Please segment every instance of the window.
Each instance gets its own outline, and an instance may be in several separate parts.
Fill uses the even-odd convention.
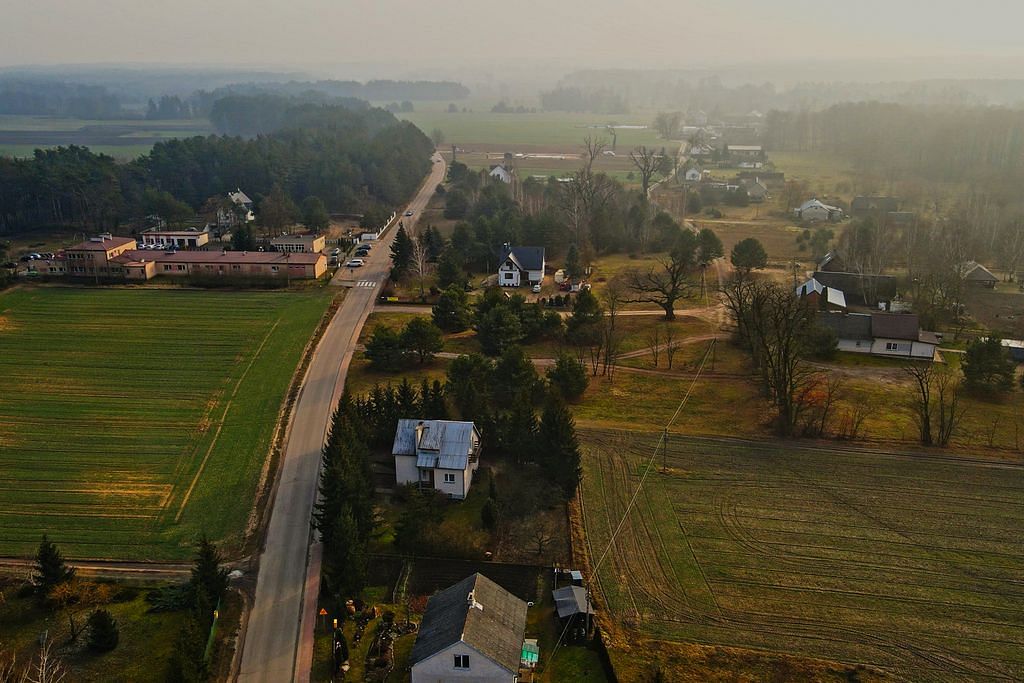
[[[453,473],[445,473],[444,476],[444,482],[447,483],[455,483],[456,479],[455,474]]]
[[[886,351],[897,351],[898,349],[898,343],[894,342],[887,342],[886,345]]]
[[[512,280],[514,276],[514,273],[509,272],[505,272],[504,275],[504,279],[508,280]]]
[[[469,659],[469,655],[465,655],[456,654],[454,657],[454,668],[459,669],[470,669]]]
[[[278,272],[279,268],[279,267],[275,265],[276,266],[271,266],[272,273],[273,272]]]
[[[241,268],[241,266],[237,264],[232,264],[231,268],[233,272],[234,271],[239,271]]]
[[[169,264],[164,264],[164,270],[166,271],[170,271],[172,270],[172,266]]]

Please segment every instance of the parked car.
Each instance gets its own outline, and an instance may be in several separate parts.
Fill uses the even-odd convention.
[[[533,285],[532,290],[533,293],[540,293],[542,289],[542,285],[539,283]]]
[[[364,266],[364,261],[360,258],[353,258],[348,261],[345,265],[350,268],[360,267]]]
[[[330,256],[337,258],[340,254],[340,248],[335,247],[337,248],[332,249],[330,253]]]
[[[406,211],[404,215],[407,217],[410,217],[414,215],[414,212],[410,210],[408,211]]]
[[[354,252],[356,256],[368,256],[370,250],[361,248],[359,249],[358,249]]]

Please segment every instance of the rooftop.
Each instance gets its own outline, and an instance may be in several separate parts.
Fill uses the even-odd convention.
[[[180,251],[136,250],[132,249],[125,252],[116,259],[122,262],[133,261],[137,262],[150,261],[162,263],[225,264],[280,264],[313,265],[324,256],[318,253],[298,253],[243,251]]]
[[[409,662],[414,665],[461,641],[465,643],[512,673],[516,673],[520,665],[527,613],[527,604],[480,573],[476,573],[431,597],[427,605]]]
[[[105,251],[130,244],[136,244],[136,239],[128,237],[116,237],[108,235],[100,235],[68,248],[71,251]]]
[[[519,247],[506,247],[502,251],[499,261],[503,262],[507,259],[511,259],[521,270],[534,271],[538,271],[543,269],[545,260],[545,251],[544,247],[523,246]]]
[[[465,470],[476,441],[474,422],[467,422],[440,420],[424,420],[404,418],[399,420],[393,444],[392,455],[400,455],[417,456],[417,467]]]

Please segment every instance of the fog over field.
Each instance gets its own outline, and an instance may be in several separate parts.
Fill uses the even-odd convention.
[[[1024,18],[1024,6],[999,0],[958,1],[865,0],[856,3],[785,0],[770,3],[730,0],[713,3],[660,0],[627,4],[610,0],[527,0],[513,4],[471,3],[455,0],[425,3],[414,0],[298,0],[288,3],[182,0],[171,5],[129,0],[37,0],[0,2],[0,65],[88,63],[183,63],[315,67],[334,77],[377,77],[382,67],[390,77],[411,77],[425,69],[452,68],[461,72],[545,63],[564,69],[587,67],[681,67],[797,61],[828,62],[838,60],[889,64],[875,73],[875,78],[898,78],[905,68],[918,76],[1012,77],[1020,68],[990,59],[1022,56],[1018,27]]]

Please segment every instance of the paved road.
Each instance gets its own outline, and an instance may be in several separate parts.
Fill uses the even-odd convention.
[[[238,681],[277,683],[308,679],[312,660],[312,641],[319,576],[320,547],[313,539],[311,517],[316,496],[321,450],[333,408],[340,395],[354,345],[389,268],[389,247],[396,229],[392,228],[374,247],[365,265],[350,275],[344,268],[340,283],[353,285],[315,350],[293,414],[289,436],[273,501],[266,542],[260,557],[255,600],[245,630]],[[404,218],[407,228],[417,219],[445,172],[445,164],[437,154],[431,174],[408,207],[414,214],[413,218]],[[358,286],[358,282],[373,282],[371,286]]]

